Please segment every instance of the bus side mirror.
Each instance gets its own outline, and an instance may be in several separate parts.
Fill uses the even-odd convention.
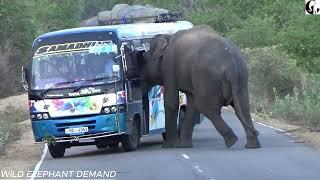
[[[140,52],[135,50],[130,52],[130,56],[129,54],[126,59],[127,61],[127,68],[126,75],[128,79],[135,79],[140,78],[140,73],[139,58],[138,60],[139,56],[138,57],[139,53]]]
[[[22,66],[21,71],[21,77],[22,85],[25,90],[28,90],[29,78],[29,72],[28,68],[26,68]]]

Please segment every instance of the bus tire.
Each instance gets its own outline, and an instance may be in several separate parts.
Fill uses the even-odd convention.
[[[108,144],[108,148],[112,151],[116,151],[117,150],[119,145],[119,141],[115,142],[114,142],[110,144]]]
[[[140,136],[139,129],[137,121],[138,120],[134,120],[132,124],[132,129],[131,134],[125,135],[122,136],[121,141],[122,146],[123,150],[127,152],[129,151],[133,151],[137,149],[140,142]]]
[[[64,156],[66,147],[65,148],[64,144],[60,143],[56,143],[54,144],[49,144],[48,148],[50,153],[53,158],[62,158]]]

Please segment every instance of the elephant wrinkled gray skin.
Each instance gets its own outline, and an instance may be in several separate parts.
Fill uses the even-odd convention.
[[[214,126],[224,139],[227,147],[234,145],[238,139],[231,128],[224,121],[221,116],[221,107],[231,105],[235,110],[236,115],[243,125],[247,139],[246,148],[257,148],[261,147],[258,137],[258,132],[254,127],[250,113],[248,94],[248,73],[244,58],[241,53],[239,48],[230,40],[221,36],[208,26],[202,25],[191,29],[178,32],[173,35],[157,35],[151,41],[149,51],[144,53],[144,57],[142,61],[141,67],[142,89],[146,92],[154,85],[164,85],[165,125],[167,137],[163,144],[163,148],[184,147],[192,147],[192,135],[194,127],[194,119],[200,112],[210,119]],[[179,100],[178,96],[179,90],[185,93],[187,97],[187,107],[184,122],[181,128],[180,137],[178,137],[177,128],[177,117],[179,105]]]

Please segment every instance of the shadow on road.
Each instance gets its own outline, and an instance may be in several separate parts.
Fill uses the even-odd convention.
[[[73,147],[69,150],[71,154],[67,153],[64,157],[64,159],[73,158],[86,157],[104,155],[115,155],[124,153],[128,153],[124,151],[123,152],[121,145],[118,145],[120,146],[116,149],[97,149],[95,148],[97,147],[93,146]],[[162,140],[157,140],[159,139],[154,140],[153,138],[146,138],[141,142],[139,147],[137,151],[135,152],[152,151],[152,150],[156,151],[163,148],[161,148]],[[74,151],[74,148],[79,148],[79,151]],[[72,153],[75,152],[77,153]]]
[[[192,152],[194,151],[203,152],[207,151],[218,152],[222,151],[233,152],[237,151],[242,152],[261,151],[261,149],[249,150],[244,148],[246,141],[245,135],[240,123],[234,116],[232,113],[225,113],[224,116],[230,116],[227,121],[231,126],[237,135],[239,140],[235,145],[230,148],[226,148],[223,138],[221,137],[212,125],[207,119],[203,121],[200,125],[195,127],[193,138],[193,143],[194,147],[190,149],[183,149],[184,152]],[[161,135],[142,137],[140,146],[137,151],[129,152],[124,152],[121,147],[121,145],[115,150],[109,149],[105,149],[99,150],[94,146],[74,147],[68,150],[64,158],[71,158],[90,157],[103,155],[104,156],[110,156],[108,155],[117,156],[124,156],[124,154],[139,153],[143,153],[148,152],[152,153],[156,151],[163,151],[161,145],[163,141]],[[274,129],[266,128],[256,124],[256,128],[261,132],[259,137],[262,145],[262,149],[279,149],[291,147],[301,147],[296,143],[292,143],[293,138],[283,134],[274,133]],[[181,149],[170,149],[176,152],[181,151]],[[77,150],[73,149],[75,148],[80,148]]]

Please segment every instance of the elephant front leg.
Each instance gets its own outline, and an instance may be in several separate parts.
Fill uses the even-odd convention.
[[[178,91],[176,93],[169,90],[165,89],[164,95],[165,115],[165,123],[166,135],[166,139],[163,144],[162,147],[165,148],[175,148],[179,140],[178,138],[177,125],[177,115],[179,106]]]
[[[196,116],[201,114],[195,110],[193,98],[190,96],[188,96],[187,99],[187,106],[185,115],[183,121],[180,131],[180,141],[178,145],[176,146],[179,148],[191,148],[193,147],[192,140],[192,136],[194,128]]]
[[[229,148],[235,144],[238,140],[238,138],[233,131],[223,119],[222,120],[221,114],[221,110],[208,109],[204,109],[204,111],[203,113],[207,116],[219,133],[224,139],[226,147]]]

